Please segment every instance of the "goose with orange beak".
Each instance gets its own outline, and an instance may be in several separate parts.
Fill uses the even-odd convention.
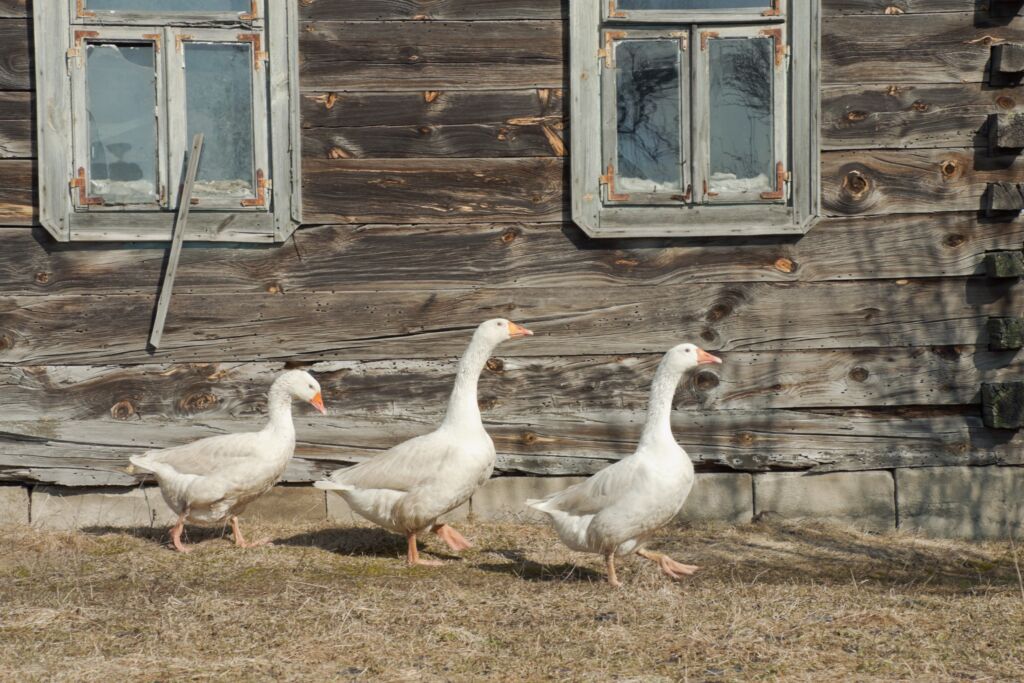
[[[407,561],[409,565],[437,565],[442,563],[419,556],[416,535],[430,531],[437,535],[454,552],[471,548],[470,542],[448,524],[438,522],[438,518],[462,505],[491,476],[497,452],[483,425],[477,399],[477,385],[479,376],[495,348],[505,341],[531,336],[531,330],[504,319],[491,319],[479,325],[459,363],[454,385],[443,421],[436,430],[399,444],[385,452],[357,465],[336,471],[326,480],[315,482],[316,487],[336,492],[360,516],[391,531],[405,535],[407,542]]]
[[[279,375],[268,392],[269,422],[258,432],[228,434],[205,438],[189,444],[130,457],[129,473],[139,470],[153,473],[158,481],[163,499],[179,517],[171,532],[172,545],[180,552],[190,551],[181,541],[185,522],[212,525],[230,522],[236,546],[247,547],[265,544],[268,540],[249,542],[242,535],[237,517],[248,504],[265,493],[279,480],[294,452],[296,435],[291,410],[292,400],[306,401],[322,413],[326,413],[319,383],[305,371],[291,370]]]
[[[548,515],[560,539],[573,550],[601,554],[605,558],[609,583],[619,586],[615,563],[616,558],[634,553],[657,564],[663,574],[673,580],[679,580],[694,573],[699,567],[680,563],[665,555],[646,550],[642,545],[652,534],[675,518],[689,494],[694,482],[694,467],[688,455],[675,441],[670,424],[673,397],[678,383],[686,373],[701,365],[722,363],[721,359],[691,344],[680,344],[666,353],[655,374],[651,389],[647,419],[635,452],[576,485],[543,499],[526,501],[528,505]]]

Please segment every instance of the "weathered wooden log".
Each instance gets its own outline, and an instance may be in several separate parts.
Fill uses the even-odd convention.
[[[985,259],[985,265],[987,276],[994,278],[1018,278],[1024,275],[1024,252],[1017,250],[1011,251],[1003,251],[986,254]]]
[[[1024,148],[1024,113],[1020,112],[995,114],[990,117],[989,124],[989,131],[990,149],[1017,149]]]
[[[1019,212],[1024,209],[1024,195],[1022,195],[1021,186],[1015,183],[1006,182],[990,183],[986,195],[986,211],[988,215],[1000,212]]]
[[[983,384],[981,390],[983,419],[986,426],[996,429],[1019,429],[1024,426],[1024,382],[1018,382],[988,383]]]
[[[1014,350],[1024,348],[1024,318],[1018,317],[1000,317],[988,319],[986,327],[989,340],[989,349],[995,351]]]
[[[1008,75],[1013,74],[1019,74],[1024,71],[1024,43],[1000,43],[992,46],[992,69],[993,73]]]

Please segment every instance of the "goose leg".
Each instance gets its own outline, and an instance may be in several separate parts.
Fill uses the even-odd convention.
[[[230,519],[234,541],[237,547],[248,548],[266,545],[273,545],[268,537],[267,538],[252,542],[246,541],[239,528],[238,517],[233,515]]]
[[[418,565],[429,566],[441,566],[443,563],[439,561],[425,559],[420,557],[418,551],[415,532],[407,533],[407,563],[409,567]]]
[[[191,552],[191,548],[186,546],[182,543],[181,538],[183,532],[186,513],[182,513],[179,517],[176,523],[172,528],[170,533],[173,546],[178,552],[185,553]]]
[[[613,553],[609,553],[606,557],[607,578],[610,584],[615,587],[621,587],[622,585],[617,576],[615,564],[615,557]]]
[[[435,524],[430,530],[443,540],[453,552],[458,552],[472,548],[472,544],[456,530],[447,524]]]
[[[666,555],[642,549],[637,551],[637,554],[644,558],[652,561],[658,564],[661,571],[669,578],[673,580],[680,580],[687,576],[693,575],[699,568],[698,566],[682,564],[672,559]]]

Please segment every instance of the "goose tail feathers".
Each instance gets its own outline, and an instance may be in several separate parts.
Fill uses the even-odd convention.
[[[320,480],[313,483],[313,486],[319,489],[341,491],[349,491],[354,489],[354,487],[348,484],[339,483],[331,480]]]

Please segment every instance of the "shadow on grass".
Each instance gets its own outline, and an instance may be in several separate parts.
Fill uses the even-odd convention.
[[[156,542],[170,547],[170,527],[128,527],[94,526],[80,529],[82,533],[99,536],[110,535],[124,535]],[[182,536],[182,540],[185,545],[194,545],[213,540],[225,539],[231,542],[231,534],[228,525],[204,527],[187,525]]]
[[[510,563],[482,563],[474,564],[474,568],[494,573],[509,575],[525,580],[546,582],[559,581],[604,581],[604,575],[589,568],[569,563],[545,564],[534,561],[528,558],[522,551],[510,549],[488,551],[508,559]]]
[[[339,528],[319,529],[274,540],[275,545],[298,547],[314,547],[330,552],[343,555],[355,555],[391,558],[404,558],[407,551],[407,544],[405,538],[380,528],[368,527],[337,527]],[[457,560],[462,558],[440,551],[436,543],[428,548],[421,538],[419,542],[420,550],[434,556],[448,560]]]

